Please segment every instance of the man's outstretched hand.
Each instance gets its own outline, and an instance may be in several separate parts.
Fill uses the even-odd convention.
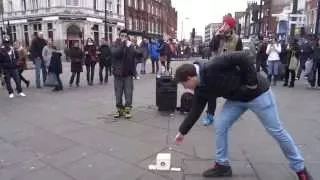
[[[184,134],[183,136],[180,132],[176,135],[175,139],[175,143],[178,145],[181,145],[183,143],[184,139]]]

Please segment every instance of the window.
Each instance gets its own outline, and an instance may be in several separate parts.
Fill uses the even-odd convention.
[[[148,32],[151,33],[152,31],[151,30],[151,26],[152,26],[150,21],[148,21]]]
[[[154,14],[154,6],[152,6],[151,9],[151,14]]]
[[[80,5],[80,1],[78,0],[66,0],[66,5],[69,6],[79,7]]]
[[[26,46],[29,46],[29,38],[28,25],[24,25],[24,38]]]
[[[52,23],[48,23],[47,25],[48,29],[48,38],[52,40],[53,40],[53,33],[54,29],[53,28],[53,24]]]
[[[32,4],[31,5],[33,10],[39,9],[38,8],[38,0],[31,0]]]
[[[144,0],[141,0],[141,10],[144,10],[145,6],[144,8],[145,3],[144,5]]]
[[[134,0],[134,8],[137,9],[138,9],[138,0]]]
[[[113,29],[114,28],[110,27],[108,29],[108,36],[109,40],[108,38],[109,42],[112,42],[113,33]]]
[[[10,26],[11,36],[10,39],[11,37],[14,43],[17,39],[16,26],[12,25],[13,26]]]
[[[97,10],[97,0],[93,0],[93,9],[96,10]]]
[[[130,16],[128,19],[128,27],[131,31],[132,30],[133,22],[132,18]]]
[[[12,12],[13,10],[13,4],[12,0],[9,0],[8,3],[8,12]]]
[[[145,27],[144,24],[145,26],[144,22],[145,24],[144,20],[141,20],[140,23],[140,30],[143,31],[145,30]]]
[[[112,14],[112,1],[108,1],[107,4],[107,8],[110,14],[111,12]]]
[[[47,0],[47,7],[50,8],[51,6],[51,0]]]
[[[21,0],[21,3],[22,11],[26,11],[26,0]]]
[[[35,34],[39,32],[41,32],[42,28],[42,25],[40,24],[33,24],[33,30],[34,34]]]
[[[150,13],[151,9],[150,8],[150,4],[148,4],[148,13]]]
[[[117,0],[117,14],[120,15],[121,13],[121,5],[120,0]]]
[[[137,30],[139,30],[139,26],[138,19],[136,19],[135,22],[135,30],[139,31]]]
[[[131,1],[133,0],[127,0],[128,2],[128,7],[131,7],[132,6],[132,2]]]

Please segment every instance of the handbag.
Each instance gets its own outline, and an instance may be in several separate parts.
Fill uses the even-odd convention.
[[[45,82],[45,86],[50,87],[54,87],[58,85],[58,81],[56,75],[56,74],[49,72],[48,76],[47,77]]]
[[[290,59],[289,68],[287,69],[291,70],[296,71],[298,67],[299,63],[299,62],[294,52],[293,52]]]

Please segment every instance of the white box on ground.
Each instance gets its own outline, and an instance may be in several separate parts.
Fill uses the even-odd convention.
[[[171,154],[169,153],[161,153],[157,154],[157,159],[156,157],[157,165],[156,163],[157,169],[158,170],[170,170],[171,164]]]

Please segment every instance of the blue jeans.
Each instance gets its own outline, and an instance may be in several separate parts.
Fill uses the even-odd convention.
[[[34,59],[35,68],[36,82],[36,86],[37,88],[41,88],[41,79],[40,81],[41,77],[41,70],[42,72],[43,80],[43,84],[45,83],[47,76],[47,69],[45,65],[43,60],[39,57]]]
[[[273,94],[271,90],[269,90],[263,94],[255,99],[249,102],[243,102],[233,101],[227,100],[219,117],[215,120],[216,138],[216,162],[222,165],[229,165],[228,152],[228,132],[231,127],[239,118],[243,113],[249,109],[255,113],[259,118],[266,130],[278,143],[284,154],[289,161],[290,166],[296,173],[304,169],[304,160],[292,138],[284,128],[280,119],[275,99]]]
[[[269,74],[267,75],[271,76],[275,76],[279,75],[279,67],[281,62],[279,61],[281,60],[278,60],[274,61],[268,61],[268,72]]]

